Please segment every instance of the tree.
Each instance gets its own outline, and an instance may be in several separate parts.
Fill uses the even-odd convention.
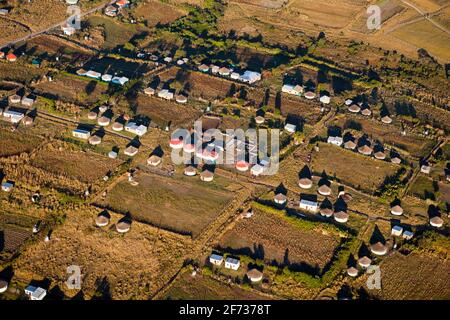
[[[282,100],[281,92],[279,91],[278,91],[275,98],[275,108],[279,110],[281,110]]]

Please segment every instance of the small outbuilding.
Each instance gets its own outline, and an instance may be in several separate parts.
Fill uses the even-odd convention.
[[[88,140],[88,143],[92,145],[99,145],[101,143],[102,139],[97,135],[92,135],[94,136],[90,136]]]
[[[238,171],[244,172],[248,170],[249,168],[249,164],[245,161],[241,160],[236,162],[235,167]]]
[[[8,287],[8,282],[2,279],[0,279],[0,293],[3,293],[7,291]]]

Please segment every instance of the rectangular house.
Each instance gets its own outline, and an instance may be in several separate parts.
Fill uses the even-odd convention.
[[[225,261],[225,268],[234,270],[238,270],[240,266],[240,262],[239,260],[234,258],[228,257]]]
[[[216,254],[212,254],[209,259],[209,262],[214,265],[220,266],[222,264],[223,260],[223,256]]]
[[[76,129],[72,131],[73,138],[74,137],[87,140],[90,136],[90,131],[81,129]]]
[[[299,206],[300,208],[301,209],[312,212],[317,212],[318,210],[318,204],[316,201],[312,201],[304,199],[301,199],[300,202]]]

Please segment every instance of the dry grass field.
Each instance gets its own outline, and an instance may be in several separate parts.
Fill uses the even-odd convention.
[[[401,128],[394,125],[383,125],[380,121],[373,119],[368,119],[361,116],[355,116],[346,114],[345,117],[341,117],[334,121],[334,124],[342,128],[344,128],[347,121],[353,121],[361,125],[361,132],[370,136],[374,139],[379,140],[381,143],[390,145],[408,152],[411,156],[419,158],[424,156],[430,152],[435,143],[435,141],[413,133],[407,133],[407,135],[400,135]]]
[[[90,152],[85,152],[74,149],[67,145],[61,146],[49,145],[40,150],[32,157],[31,164],[36,167],[44,170],[55,175],[72,179],[78,180],[82,182],[89,183],[101,178],[109,171],[114,169],[122,162],[119,160],[115,160]]]
[[[186,272],[181,275],[165,294],[164,299],[171,300],[249,300],[254,300],[269,299],[265,296],[259,295],[251,291],[243,289],[235,285],[227,285],[205,275],[198,274],[194,277],[191,276],[190,272]]]
[[[450,289],[447,284],[450,279],[450,262],[436,257],[425,254],[412,253],[406,256],[396,253],[388,257],[381,262],[382,289],[378,290],[368,291],[379,299],[410,300],[444,300],[450,298]]]
[[[295,267],[295,265],[306,264],[313,268],[322,269],[330,261],[333,256],[334,251],[339,244],[339,237],[322,230],[308,230],[302,229],[279,217],[269,212],[261,210],[255,210],[253,218],[240,220],[233,229],[226,232],[219,242],[219,246],[226,251],[230,250],[257,257],[270,262],[274,261],[279,264],[287,264]]]
[[[450,36],[443,31],[439,29],[430,22],[423,20],[418,22],[404,26],[394,31],[392,34],[396,37],[405,41],[418,48],[424,48],[431,54],[437,56],[446,61],[450,61],[450,42],[449,40]]]
[[[152,228],[134,221],[128,234],[122,235],[115,232],[115,224],[121,217],[112,213],[110,226],[102,228],[95,227],[94,220],[99,211],[91,207],[86,206],[79,209],[67,211],[65,223],[53,230],[51,242],[41,241],[26,249],[14,263],[15,277],[26,284],[31,280],[41,280],[48,279],[51,289],[58,288],[71,298],[79,291],[68,290],[65,284],[67,277],[67,267],[71,265],[80,265],[82,276],[82,292],[86,300],[96,297],[119,299],[148,299],[159,288],[172,277],[181,266],[183,261],[183,256],[189,249],[189,241],[183,237]],[[101,295],[96,295],[96,291],[102,291]]]
[[[88,105],[93,104],[101,98],[101,95],[105,93],[107,89],[107,85],[103,83],[90,80],[86,78],[85,79],[75,76],[62,74],[58,76],[51,82],[42,82],[35,86],[36,92],[42,95],[51,97],[55,99],[60,99],[66,102],[84,104]]]
[[[16,63],[8,63],[4,61],[0,60],[0,79],[10,81],[15,81],[21,83],[30,82],[32,79],[43,76],[48,71],[44,68],[36,68],[29,65],[25,65],[20,63],[20,58]]]
[[[169,23],[173,21],[187,13],[187,12],[180,7],[177,7],[169,3],[156,0],[147,0],[142,2],[132,10],[135,17],[139,20],[145,21],[146,25],[150,27],[154,26],[158,23],[164,24]]]
[[[61,59],[67,58],[78,62],[80,61],[84,61],[90,57],[91,57],[92,53],[91,51],[84,48],[64,39],[55,36],[49,35],[44,34],[31,39],[26,43],[30,54],[36,55],[51,56],[57,54],[62,55]]]
[[[0,27],[2,31],[2,34],[0,38],[0,45],[7,42],[15,39],[21,36],[26,36],[29,31],[29,30],[25,25],[0,17]]]
[[[43,139],[35,135],[28,133],[28,131],[20,129],[13,132],[11,132],[5,123],[0,123],[0,138],[1,144],[0,153],[0,157],[5,157],[13,155],[17,155],[21,153],[29,153],[41,143]]]
[[[217,176],[213,182],[206,184],[200,181],[199,177],[181,177],[177,178],[165,177],[140,173],[136,179],[140,184],[134,187],[126,181],[118,183],[108,194],[105,201],[99,204],[110,207],[117,212],[130,213],[134,219],[185,234],[191,234],[195,237],[213,220],[233,197],[231,192],[227,190],[231,183]]]
[[[323,143],[319,143],[320,151],[313,153],[311,166],[313,171],[319,173],[325,171],[328,175],[333,176],[341,180],[345,183],[366,190],[374,190],[381,185],[386,177],[392,175],[397,171],[399,167],[389,162],[377,160],[373,158],[366,156],[328,144]]]
[[[228,93],[232,83],[231,81],[201,73],[202,72],[187,71],[177,68],[170,68],[169,70],[159,75],[162,82],[163,83],[167,81],[175,81],[174,85],[180,89],[181,89],[187,85],[189,88],[188,92],[190,97],[197,98],[211,99],[224,98]]]
[[[140,93],[136,100],[137,105],[136,108],[136,113],[140,115],[146,116],[163,128],[170,122],[172,127],[180,127],[182,126],[191,127],[196,119],[202,115],[200,111],[189,105],[184,105],[154,97],[149,97],[141,93]]]

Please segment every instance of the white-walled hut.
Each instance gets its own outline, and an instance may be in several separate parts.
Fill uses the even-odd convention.
[[[358,151],[359,153],[365,155],[371,155],[373,150],[373,149],[367,145],[364,145],[360,147],[359,146]]]
[[[308,178],[301,178],[300,180],[299,178],[298,184],[300,188],[305,189],[310,189],[312,186],[312,180]]]
[[[147,164],[153,166],[157,166],[162,163],[162,158],[160,156],[153,154],[155,155],[151,155],[147,160]]]
[[[352,113],[359,113],[361,109],[357,104],[353,104],[348,107],[348,111]]]
[[[89,144],[94,145],[99,145],[101,143],[102,139],[97,135],[93,135],[91,136],[90,136],[88,140]]]
[[[243,172],[248,171],[249,167],[249,163],[245,161],[241,160],[239,161],[237,161],[235,165],[235,168],[239,171]]]
[[[439,228],[443,226],[444,222],[444,220],[438,216],[434,216],[436,217],[432,217],[429,221],[430,225],[434,227]]]
[[[260,282],[263,278],[263,273],[257,269],[254,268],[249,270],[248,271],[246,274],[247,278],[253,283],[255,283]]]
[[[97,115],[98,116],[97,112],[93,111],[90,111],[87,116],[89,120],[93,120],[97,119]]]
[[[116,231],[120,233],[125,233],[129,231],[131,227],[131,221],[130,221],[126,219],[121,219],[116,225]]]
[[[0,293],[3,293],[7,291],[8,287],[8,282],[2,279],[0,279]]]
[[[392,205],[390,212],[394,215],[399,216],[403,214],[403,208],[399,205],[394,205],[393,207]]]
[[[283,193],[279,193],[274,196],[274,202],[279,205],[284,205],[286,203],[287,199],[286,195],[282,194]]]
[[[371,245],[370,248],[371,252],[376,255],[381,256],[385,255],[386,254],[388,250],[386,246],[382,243],[381,242],[377,242],[377,243]]]
[[[386,158],[386,154],[385,153],[381,151],[378,151],[374,153],[374,157],[379,160],[384,160]]]
[[[110,218],[109,214],[103,212],[96,216],[95,222],[98,227],[102,227],[107,226],[110,222]]]
[[[383,122],[385,124],[390,124],[392,123],[392,119],[388,116],[385,116],[381,118],[381,122]]]
[[[208,170],[205,170],[200,173],[200,179],[204,182],[209,182],[213,181],[214,177],[214,173]]]
[[[320,214],[325,217],[329,218],[329,217],[333,216],[334,211],[330,208],[321,208],[320,210]]]
[[[332,190],[327,184],[322,184],[317,190],[318,193],[324,196],[329,196],[331,194]]]
[[[111,119],[105,116],[101,116],[98,120],[98,125],[105,127],[109,125],[111,121]]]
[[[362,267],[363,268],[368,268],[371,264],[372,260],[368,257],[366,256],[364,256],[359,259],[358,260],[358,265]]]
[[[112,126],[112,130],[117,132],[122,131],[123,131],[124,127],[124,125],[122,123],[118,122],[114,122]]]
[[[184,170],[184,175],[189,176],[195,176],[197,173],[197,169],[193,166],[187,166]]]
[[[349,214],[343,211],[339,211],[334,213],[334,217],[335,221],[341,223],[345,223],[347,222],[349,218]]]
[[[18,104],[20,103],[22,98],[20,98],[22,97],[16,94],[13,95],[9,96],[8,99],[9,104]]]
[[[358,269],[354,267],[351,267],[347,269],[347,273],[350,277],[354,277],[358,276]]]
[[[261,116],[256,116],[255,119],[255,123],[258,124],[263,124],[265,122],[265,118]]]

